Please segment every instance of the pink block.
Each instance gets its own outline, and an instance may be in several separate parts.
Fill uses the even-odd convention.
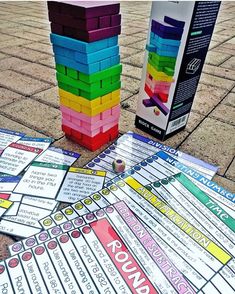
[[[110,113],[108,116],[103,119],[101,119],[98,114],[95,120],[90,120],[92,119],[86,120],[88,119],[84,120],[78,119],[81,118],[80,113],[78,113],[74,111],[72,111],[66,107],[61,107],[62,115],[63,120],[65,120],[71,124],[69,125],[67,124],[68,126],[81,132],[85,133],[84,129],[88,132],[95,132],[98,128],[98,130],[102,127],[111,123],[115,122],[115,123],[119,120],[120,114],[120,105],[116,105],[118,106],[113,107],[113,114],[111,114],[112,110],[111,108],[109,112]]]
[[[61,104],[60,109],[64,117],[69,120],[69,116],[70,118],[71,116],[79,120],[81,120],[88,123],[93,124],[100,121],[100,120],[108,118],[112,115],[112,111],[114,111],[114,114],[117,113],[121,114],[120,113],[120,105],[117,105],[109,109],[104,111],[97,115],[91,117],[83,113],[75,111],[62,105]]]
[[[116,120],[110,123],[105,125],[102,127],[101,128],[101,132],[106,132],[107,131],[119,123],[119,119],[116,119]]]
[[[77,131],[90,137],[93,137],[101,133],[103,133],[107,131],[113,127],[118,124],[119,120],[120,119],[116,119],[112,122],[105,124],[105,125],[94,130],[87,130],[86,128],[75,125],[71,122],[63,118],[62,119],[62,124],[65,126],[67,126]]]

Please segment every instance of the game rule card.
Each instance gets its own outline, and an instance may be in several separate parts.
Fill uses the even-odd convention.
[[[1,218],[10,208],[13,204],[13,202],[7,199],[9,198],[5,197],[7,196],[3,194],[2,196],[0,193],[0,220]]]
[[[53,140],[52,138],[37,138],[25,136],[24,137],[20,139],[18,143],[28,146],[42,149],[44,151],[49,147]]]
[[[54,147],[49,147],[46,151],[41,154],[36,160],[36,161],[40,162],[53,163],[62,165],[66,165],[71,166],[80,156],[80,154],[70,151]]]
[[[65,179],[62,185],[58,195],[57,200],[62,202],[73,203],[78,201],[86,197],[103,188],[106,172],[102,171],[97,171],[88,169],[78,168],[71,167],[66,175]]]
[[[111,180],[118,175],[113,171],[112,164],[115,159],[120,159],[126,162],[126,171],[140,162],[149,157],[162,150],[176,159],[180,162],[196,170],[202,174],[210,180],[215,174],[218,168],[194,157],[175,149],[171,147],[152,140],[148,138],[132,132],[129,132],[118,138],[116,142],[111,145],[105,150],[98,155],[91,161],[85,167],[99,170],[99,169],[107,171],[106,181]]]
[[[16,186],[19,182],[21,178],[21,177],[16,176],[4,175],[6,176],[1,175],[0,178],[0,192],[12,192]]]
[[[16,143],[11,143],[3,152],[0,157],[0,172],[11,175],[16,176],[20,174],[42,151],[42,149],[31,147],[24,145]]]
[[[0,153],[1,155],[1,150],[3,150],[9,145],[12,143],[16,142],[23,137],[24,137],[25,134],[23,133],[16,132],[9,130],[1,128],[0,129]]]
[[[69,167],[66,165],[62,165],[49,163],[39,162],[33,162],[27,170],[19,183],[16,187],[14,191],[16,193],[25,194],[23,195],[28,195],[52,199],[55,199],[65,176]]]

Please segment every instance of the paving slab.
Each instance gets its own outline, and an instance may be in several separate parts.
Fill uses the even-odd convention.
[[[4,53],[4,49],[7,48],[7,50],[5,50],[6,54],[8,50],[9,49],[13,47],[22,45],[32,43],[32,41],[30,40],[23,39],[15,37],[13,37],[10,39],[0,43],[0,50]]]
[[[24,75],[18,73],[11,70],[7,70],[7,71],[0,72],[0,86],[7,88],[17,93],[27,96],[29,96],[36,93],[49,88],[50,86],[49,84]]]
[[[121,61],[126,57],[133,55],[140,52],[140,50],[128,47],[123,46],[119,46],[120,53],[121,57]]]
[[[146,39],[142,40],[132,44],[128,44],[127,46],[132,48],[140,50],[144,50],[146,45]]]
[[[221,103],[226,105],[235,107],[235,92],[232,92],[228,94]]]
[[[119,45],[121,46],[125,46],[129,44],[135,43],[142,40],[142,39],[135,36],[136,37],[130,36],[120,35],[119,40]]]
[[[225,176],[228,178],[233,180],[234,182],[235,180],[235,160],[234,158],[228,169],[226,172]]]
[[[227,90],[231,90],[235,85],[235,81],[230,80],[223,78],[217,77],[209,74],[203,73],[202,74],[200,79],[200,83],[201,83],[217,87],[222,88]]]
[[[145,52],[143,51],[141,52],[140,52],[129,57],[123,59],[122,62],[128,64],[138,67],[142,69],[143,68],[143,64]]]
[[[45,59],[50,57],[50,55],[45,53],[39,52],[31,49],[18,46],[13,47],[9,48],[1,48],[1,43],[0,45],[0,51],[3,53],[9,54],[9,55],[24,59],[29,61],[36,62],[36,61]],[[23,43],[20,45],[26,44],[28,43]]]
[[[18,72],[32,77],[39,80],[39,81],[43,81],[49,83],[53,85],[57,85],[56,76],[55,70],[49,67],[35,63],[31,63],[29,64],[24,66],[18,67],[18,68],[14,70]]]
[[[218,175],[215,175],[214,179],[213,180],[217,183],[223,187],[224,187],[229,191],[233,193],[235,193],[235,183],[234,181]]]
[[[17,93],[11,91],[5,88],[0,87],[0,107],[4,106],[5,105],[9,104],[15,101],[22,99],[23,96]]]
[[[133,93],[127,90],[123,89],[121,89],[121,101],[123,101],[132,96],[133,96]]]
[[[235,126],[235,108],[231,106],[220,104],[210,113],[212,114],[208,115],[213,118],[217,119],[224,122]]]
[[[189,116],[187,124],[185,130],[190,133],[193,132],[193,131],[202,121],[205,117],[205,116],[195,112],[191,111]]]
[[[38,131],[42,131],[45,135],[50,136],[56,139],[62,138],[63,134],[61,130],[61,119],[59,110],[39,102],[29,98],[19,101],[15,102],[11,104],[6,107],[1,107],[0,113],[5,115],[10,118],[14,119],[20,123],[25,124],[33,129]]]
[[[220,67],[229,68],[234,70],[235,68],[235,56],[233,56],[231,57],[221,64]]]
[[[231,57],[231,55],[229,54],[212,51],[210,51],[207,53],[206,60],[205,62],[212,65],[219,65]]]
[[[34,42],[36,43],[27,44],[22,46],[23,47],[35,50],[36,51],[37,51],[51,55],[53,55],[52,45],[51,47],[51,45],[38,42]]]
[[[235,79],[235,68],[231,69],[227,68],[224,68],[220,66],[215,66],[207,64],[205,64],[203,68],[203,73],[204,73],[219,77],[234,81]]]
[[[30,62],[19,58],[14,57],[10,56],[12,57],[7,56],[6,58],[2,59],[0,59],[0,67],[1,71],[10,70],[16,70],[25,66],[31,66],[31,64]]]
[[[222,101],[228,92],[228,90],[217,87],[214,87],[202,84],[199,83],[192,107],[192,110],[202,115],[206,115],[212,111],[215,107],[217,105]]]
[[[137,105],[138,98],[138,94],[137,94],[135,95],[134,95],[127,99],[122,103],[122,107],[125,109],[134,113],[136,113]]]
[[[47,104],[56,108],[59,108],[60,106],[58,92],[58,87],[56,86],[44,91],[38,93],[32,96],[32,98],[34,98],[40,102]]]
[[[138,68],[128,64],[123,64],[123,67],[122,74],[126,76],[135,78],[136,79],[141,79],[142,71],[142,69],[140,68]]]
[[[22,132],[26,134],[27,136],[38,137],[49,137],[47,136],[46,136],[39,131],[37,131],[33,129],[26,126],[25,125],[18,122],[5,116],[0,114],[0,128],[7,128],[13,130],[17,130],[18,132]]]
[[[139,91],[140,82],[141,81],[133,78],[127,77],[122,75],[121,82],[122,89],[127,90],[132,93],[135,94]]]
[[[234,151],[235,141],[235,127],[228,124],[211,118],[206,118],[193,133],[191,133],[187,139],[182,144],[179,148],[187,153],[192,154],[197,157],[208,162],[219,166],[219,170],[218,173],[223,176],[227,168],[233,159],[235,150]]]

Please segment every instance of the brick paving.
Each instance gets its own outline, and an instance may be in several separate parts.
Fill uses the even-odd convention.
[[[50,29],[47,14],[46,2],[0,2],[0,127],[2,127],[24,132],[30,136],[52,136],[55,140],[54,145],[81,153],[81,157],[76,165],[82,166],[100,151],[92,153],[66,139],[60,128],[60,120],[59,103],[57,93],[53,56],[49,40]],[[214,164],[219,165],[219,171],[215,178],[217,182],[235,193],[235,53],[235,2],[222,2],[222,4],[212,40],[188,124],[185,130],[164,142],[165,143]],[[121,97],[123,106],[120,124],[120,134],[130,130],[144,134],[134,127],[134,118],[144,54],[151,2],[121,2],[122,20],[122,34],[119,41],[123,68]],[[7,256],[6,245],[15,241],[10,237],[0,235],[0,259]]]

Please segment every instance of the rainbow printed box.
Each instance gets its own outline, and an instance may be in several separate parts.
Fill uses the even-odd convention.
[[[83,146],[93,151],[112,140],[118,136],[118,126],[120,114],[120,93],[121,83],[120,81],[122,69],[119,52],[118,39],[121,29],[121,25],[120,4],[112,2],[99,2],[89,1],[85,2],[75,1],[72,2],[48,1],[49,20],[51,21],[51,41],[55,58],[56,68],[56,77],[58,82],[62,119],[62,128],[66,136]]]
[[[220,4],[218,1],[210,2],[198,1],[194,2],[186,1],[157,1],[152,3],[152,8],[145,57],[135,121],[135,126],[159,139],[164,140],[185,128],[188,119],[192,104],[208,49],[214,27]]]

